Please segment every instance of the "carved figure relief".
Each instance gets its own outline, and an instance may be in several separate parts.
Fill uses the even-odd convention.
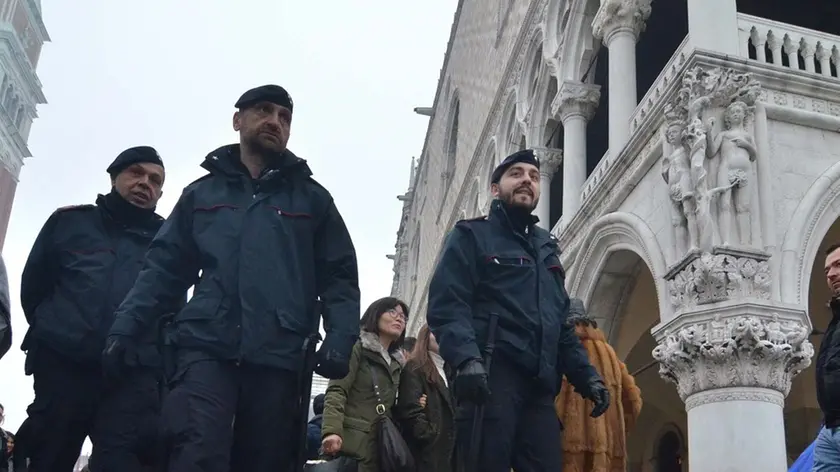
[[[665,108],[667,146],[663,151],[662,175],[668,186],[669,196],[672,202],[673,258],[678,260],[692,251],[710,252],[715,245],[750,246],[753,236],[750,203],[756,190],[751,183],[755,174],[756,148],[750,127],[755,102],[760,95],[760,86],[750,75],[720,68],[709,70],[699,66],[685,73],[675,97]],[[732,207],[738,219],[738,235],[732,234]],[[716,115],[723,115],[724,130],[715,132]]]
[[[750,206],[752,195],[747,185],[753,180],[754,173],[753,166],[757,156],[757,152],[753,136],[746,128],[746,120],[751,110],[744,102],[739,100],[730,104],[724,111],[724,129],[716,134],[708,134],[708,158],[719,157],[717,180],[720,184],[729,186],[724,190],[719,203],[719,222],[722,245],[729,245],[734,242],[746,246],[751,245],[752,237]],[[737,237],[732,230],[733,215],[731,211],[734,206],[738,232]],[[709,119],[709,129],[714,127],[716,121],[714,117]]]
[[[767,260],[745,252],[729,251],[722,249],[716,249],[711,253],[702,253],[697,257],[687,260],[684,264],[676,266],[666,277],[670,300],[673,306],[684,310],[710,303],[718,302],[734,298],[750,298],[764,300],[770,299],[771,282],[770,269]]]
[[[660,363],[660,376],[675,384],[682,399],[703,391],[734,386],[768,388],[788,395],[793,377],[810,365],[814,349],[808,338],[810,330],[802,321],[791,319],[782,320],[776,313],[766,316],[739,316],[724,318],[719,316],[706,321],[691,323],[676,327],[664,337],[652,353],[654,359]]]

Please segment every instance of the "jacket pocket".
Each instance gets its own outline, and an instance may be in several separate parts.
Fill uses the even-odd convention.
[[[354,457],[365,458],[369,456],[373,451],[371,451],[372,440],[371,436],[372,432],[372,424],[364,420],[350,417],[345,417],[343,426],[342,447],[342,452]]]

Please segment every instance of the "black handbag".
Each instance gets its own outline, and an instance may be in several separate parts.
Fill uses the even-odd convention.
[[[355,459],[345,456],[339,456],[330,460],[323,460],[307,461],[303,470],[305,472],[358,472],[358,463]]]
[[[374,365],[371,369],[374,390],[377,400],[376,410],[377,416],[373,426],[377,444],[380,472],[416,472],[415,462],[410,450],[401,433],[390,417],[386,414],[387,410],[382,400]]]

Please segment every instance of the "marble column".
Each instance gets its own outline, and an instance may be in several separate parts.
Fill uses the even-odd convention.
[[[620,153],[630,137],[630,120],[638,103],[636,67],[636,43],[651,12],[651,0],[603,0],[592,24],[594,37],[602,40],[609,50],[608,78],[609,90],[609,150],[611,157]]]
[[[688,12],[688,27],[692,46],[698,49],[710,50],[723,54],[736,56],[740,55],[738,22],[736,0],[688,0],[687,4]]]
[[[553,178],[563,161],[564,154],[562,150],[554,148],[535,148],[534,152],[540,163],[540,183],[541,195],[534,213],[539,219],[538,226],[551,232],[550,222],[551,190],[551,185]]]
[[[587,155],[586,128],[588,121],[592,119],[597,109],[600,98],[600,86],[570,81],[565,81],[561,85],[555,98],[552,103],[552,113],[556,116],[560,116],[564,129],[563,193],[563,202],[562,213],[567,223],[573,217],[580,207],[583,187],[587,177]]]
[[[811,329],[806,313],[783,307],[740,302],[715,303],[714,308],[702,308],[681,314],[658,328],[654,335],[659,342],[652,355],[660,364],[660,376],[675,384],[687,410],[688,427],[689,471],[742,471],[787,472],[787,462],[783,408],[793,378],[810,364],[815,350],[808,340]]]

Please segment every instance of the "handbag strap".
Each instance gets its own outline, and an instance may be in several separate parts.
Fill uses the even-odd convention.
[[[375,407],[376,413],[381,416],[385,414],[386,408],[383,401],[381,396],[381,392],[378,381],[378,376],[376,372],[376,367],[375,363],[371,363],[370,368],[373,388],[377,400],[377,404]]]

